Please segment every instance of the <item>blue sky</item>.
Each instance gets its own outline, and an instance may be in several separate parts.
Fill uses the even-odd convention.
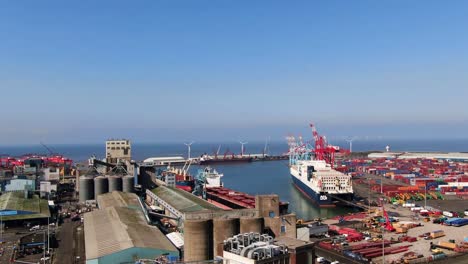
[[[282,1],[74,1],[32,1],[1,1],[0,6],[0,74],[2,125],[0,131],[0,144],[35,143],[42,141],[52,143],[85,143],[100,142],[109,137],[127,137],[140,142],[149,141],[261,139],[269,136],[277,140],[292,132],[307,133],[307,124],[312,120],[329,136],[437,137],[466,137],[468,129],[468,18],[466,1]]]

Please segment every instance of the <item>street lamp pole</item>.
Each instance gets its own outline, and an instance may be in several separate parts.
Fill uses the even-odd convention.
[[[50,217],[46,218],[48,219],[47,232],[47,251],[49,254],[50,248],[50,229],[49,231],[50,225],[50,221],[49,223]]]
[[[427,181],[425,181],[425,192],[424,197],[425,201],[425,205],[424,209],[428,210],[427,209]]]
[[[43,233],[43,239],[44,241],[43,246],[44,244],[43,249],[43,256],[44,262],[45,264],[46,251],[45,236],[45,229]]]
[[[370,181],[370,177],[368,177],[368,188],[369,186],[368,193],[368,213],[370,218],[371,205],[369,204],[371,204],[370,199],[371,201],[371,190]]]
[[[381,229],[383,230],[382,233],[382,263],[385,264],[385,248],[384,250],[385,244],[384,236],[385,234],[385,228]]]

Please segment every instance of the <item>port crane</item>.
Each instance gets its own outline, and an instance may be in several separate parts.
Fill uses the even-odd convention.
[[[335,159],[335,154],[339,149],[339,147],[335,146],[332,145],[328,143],[325,136],[323,136],[319,135],[314,124],[312,122],[310,125],[314,139],[315,143],[315,151],[316,159],[321,160],[325,160],[332,168],[334,167]]]
[[[287,138],[289,149],[289,155],[294,158],[289,160],[308,159],[312,155],[314,155],[316,160],[323,160],[327,163],[333,168],[334,166],[336,153],[348,153],[348,150],[340,149],[340,147],[331,145],[327,140],[325,136],[320,135],[317,130],[315,125],[312,123],[309,125],[312,130],[314,144],[313,148],[311,145],[311,141],[305,141],[304,143],[302,136],[295,137],[290,134]]]
[[[46,145],[42,142],[39,143],[49,152],[49,156],[40,158],[47,164],[51,163],[54,164],[61,164],[67,166],[71,166],[73,162],[74,161],[70,159],[65,157],[62,155],[52,151],[51,148]]]
[[[231,159],[232,157],[233,159],[235,154],[228,149],[230,148],[227,148],[224,154],[223,158],[226,159],[228,155],[231,155]]]
[[[20,166],[24,165],[24,162],[22,160],[10,157],[6,155],[2,156],[0,156],[0,167],[3,167],[8,169],[12,169],[16,166]]]
[[[48,154],[52,156],[59,155],[54,152],[46,145],[42,142],[39,143],[50,153]]]

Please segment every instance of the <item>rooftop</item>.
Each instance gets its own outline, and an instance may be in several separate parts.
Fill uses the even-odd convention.
[[[126,207],[108,207],[103,209],[84,214],[85,241],[86,259],[94,259],[127,249],[135,247],[157,249],[166,251],[177,252],[177,250],[160,230],[156,227],[151,226],[147,224],[142,212]]]
[[[185,191],[176,188],[164,186],[160,186],[152,190],[152,192],[165,201],[173,207],[179,211],[183,213],[191,212],[195,212],[205,210],[221,211],[222,209],[213,205],[206,201]]]
[[[144,162],[148,162],[165,161],[170,161],[174,160],[179,161],[184,161],[185,159],[184,157],[180,156],[173,156],[171,157],[151,157],[144,160]]]
[[[37,195],[33,195],[32,198],[24,199],[24,192],[8,192],[0,196],[0,211],[3,211],[5,213],[11,213],[11,215],[3,215],[3,221],[24,219],[45,218],[50,217],[50,213],[48,204],[47,200],[40,199]]]
[[[116,191],[115,191],[108,193],[99,195],[97,199],[98,206],[100,209],[104,209],[110,207],[126,207],[136,209],[140,209],[141,205],[139,199],[137,195],[133,193],[128,193]]]
[[[300,240],[294,238],[284,237],[278,237],[272,242],[276,245],[284,245],[289,249],[295,249],[300,248],[305,246],[309,246],[310,247],[313,243]]]

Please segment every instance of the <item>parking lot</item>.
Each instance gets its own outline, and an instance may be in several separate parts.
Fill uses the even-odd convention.
[[[42,245],[38,246],[32,248],[26,252],[20,254],[19,247],[19,242],[21,238],[30,235],[37,234],[42,237],[47,227],[48,226],[43,226],[39,229],[31,231],[31,227],[21,227],[5,228],[3,235],[3,241],[4,241],[1,245],[0,252],[2,253],[0,257],[0,263],[9,263],[12,259],[16,259],[22,261],[32,262],[39,263],[44,256],[43,252]],[[41,263],[48,263],[46,260],[46,262],[42,261]]]

